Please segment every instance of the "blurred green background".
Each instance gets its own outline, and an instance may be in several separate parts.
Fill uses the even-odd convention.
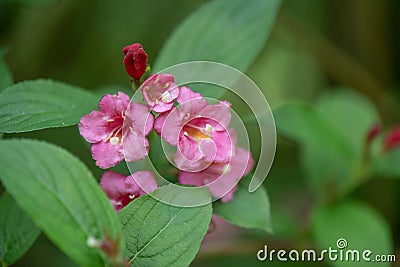
[[[263,90],[271,106],[277,107],[289,101],[298,100],[313,103],[322,95],[335,86],[346,86],[354,89],[374,103],[386,129],[400,122],[400,22],[400,1],[394,0],[285,0],[282,5],[273,31],[265,47],[247,73]],[[0,0],[0,46],[6,50],[5,57],[16,82],[36,78],[49,78],[63,81],[95,91],[111,91],[122,90],[129,92],[129,82],[122,63],[121,47],[134,42],[140,42],[148,54],[150,65],[154,62],[163,44],[175,27],[180,22],[199,6],[207,1],[202,0],[138,1],[121,0],[117,1],[93,0]],[[270,196],[274,234],[270,235],[255,231],[243,231],[220,221],[216,221],[216,230],[208,236],[192,266],[263,266],[268,263],[256,261],[256,252],[266,244],[274,248],[312,247],[308,229],[311,210],[316,200],[306,183],[300,162],[299,145],[281,136],[278,140],[275,162],[265,184]],[[379,212],[390,226],[394,243],[395,253],[400,259],[400,193],[400,180],[383,178],[368,181],[351,193],[351,197],[364,200]],[[98,178],[102,173],[88,156],[88,147],[79,135],[76,126],[64,128],[43,130],[38,132],[19,134],[14,136],[44,139],[64,147],[82,159]],[[75,266],[60,252],[43,235],[16,266]],[[289,262],[286,266],[324,266],[324,264],[300,263],[296,264]],[[286,263],[273,262],[268,266],[280,266]]]

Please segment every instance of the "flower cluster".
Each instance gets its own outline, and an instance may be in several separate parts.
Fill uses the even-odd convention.
[[[149,149],[149,143],[146,136],[154,129],[163,140],[176,148],[174,163],[179,170],[178,183],[199,186],[206,186],[214,198],[221,198],[222,203],[229,201],[233,198],[237,182],[244,176],[249,173],[254,164],[250,152],[237,147],[236,137],[234,129],[228,128],[231,118],[230,102],[220,101],[216,104],[210,104],[200,93],[194,92],[185,86],[179,87],[175,82],[174,76],[167,74],[151,74],[140,86],[141,93],[146,104],[131,102],[126,94],[119,92],[115,95],[106,95],[99,101],[99,111],[95,110],[81,118],[79,126],[80,133],[91,145],[91,154],[98,167],[105,169],[114,166],[124,160],[128,162],[141,160],[147,156]],[[121,174],[111,171],[104,172],[100,184],[117,211],[128,204],[132,200],[157,188],[157,183],[152,173],[145,170],[141,170],[127,177]],[[145,71],[147,62],[147,56],[140,44],[133,44],[122,49],[125,55],[124,62],[126,71],[136,82],[140,81]]]

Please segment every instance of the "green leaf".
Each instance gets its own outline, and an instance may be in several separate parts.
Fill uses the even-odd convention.
[[[279,107],[274,110],[274,115],[278,134],[286,136],[300,143],[301,147],[301,159],[305,172],[305,176],[310,187],[318,194],[323,194],[326,192],[320,189],[329,189],[345,181],[350,176],[354,157],[354,153],[344,139],[334,127],[312,108],[305,104],[286,104]]]
[[[9,86],[11,86],[13,83],[13,79],[10,73],[3,56],[4,52],[5,51],[0,50],[0,93],[6,88]]]
[[[92,237],[103,240],[106,232],[113,238],[123,237],[119,221],[107,198],[87,168],[75,157],[63,149],[44,142],[31,140],[0,140],[0,167],[2,171],[0,179],[7,190],[14,198],[20,207],[28,213],[32,219],[59,248],[72,259],[81,266],[104,266],[102,256],[98,249],[88,247],[87,243],[88,237]]]
[[[373,125],[380,122],[379,116],[373,104],[369,100],[353,91],[336,88],[335,91],[326,94],[321,98],[319,100],[316,106],[317,111],[327,122],[331,124],[344,139],[353,152],[355,157],[358,157],[358,161],[363,156],[363,152],[365,148],[365,141],[369,131]]]
[[[30,6],[38,6],[51,4],[57,1],[53,0],[9,0],[9,2],[14,3],[18,3]]]
[[[123,226],[127,248],[127,252],[126,256],[130,259],[130,264],[135,267],[150,266],[154,267],[161,266],[188,266],[198,251],[202,240],[207,231],[211,219],[212,211],[211,204],[198,207],[181,207],[171,206],[156,199],[149,195],[145,195],[133,201],[123,209],[119,213]],[[159,188],[152,194],[158,198],[174,199],[182,197],[183,192],[174,190],[170,185]],[[210,197],[208,191],[204,188],[204,193],[209,200]]]
[[[281,0],[252,0],[248,2],[244,2],[240,0],[215,0],[207,3],[202,6],[183,21],[175,30],[167,41],[160,53],[154,66],[154,71],[159,71],[172,65],[189,61],[200,60],[208,60],[226,64],[243,71],[247,69],[257,56],[263,47],[268,37],[274,23]]]
[[[372,164],[373,174],[383,176],[387,177],[400,178],[400,166],[399,162],[400,158],[400,148],[398,148],[379,155],[375,158],[373,160]]]
[[[265,188],[262,186],[251,194],[248,190],[248,186],[249,182],[248,179],[245,180],[240,183],[238,189],[235,193],[233,199],[227,203],[223,203],[219,201],[214,204],[214,213],[220,216],[229,222],[240,227],[260,229],[270,233],[272,232],[270,208],[270,203]]]
[[[302,144],[311,144],[320,145],[328,143],[327,140],[336,142],[332,147],[337,147],[337,150],[350,151],[347,145],[332,125],[331,125],[320,115],[312,108],[305,104],[297,103],[291,103],[280,106],[274,110],[274,116],[279,133],[284,135]]]
[[[0,132],[12,133],[15,132],[23,132],[55,127],[62,127],[77,124],[81,116],[96,108],[98,100],[95,96],[77,87],[63,83],[49,80],[35,80],[18,83],[6,89],[2,94],[0,100]]]
[[[252,64],[247,73],[257,84],[264,94],[268,98],[268,102],[272,108],[292,100],[299,100],[308,101],[314,99],[317,92],[326,86],[323,72],[318,64],[314,55],[297,46],[290,44],[284,36],[286,34],[275,34],[270,37],[268,44],[257,58],[254,64]],[[301,83],[301,90],[298,88]],[[285,5],[290,4],[286,1]],[[290,74],[290,79],[287,78]]]
[[[11,265],[21,258],[28,250],[40,234],[40,230],[32,221],[24,211],[20,209],[12,197],[8,193],[4,193],[0,199],[0,263],[4,266]]]
[[[367,205],[363,203],[351,201],[347,201],[333,206],[321,206],[317,208],[313,216],[312,223],[312,230],[315,240],[321,249],[329,249],[329,247],[340,250],[337,245],[337,241],[341,238],[345,239],[347,243],[347,247],[343,250],[343,254],[347,250],[359,250],[361,254],[365,250],[372,250],[371,259],[374,259],[375,255],[382,254],[387,255],[393,253],[393,242],[391,238],[390,228],[381,215]],[[390,262],[366,262],[361,259],[362,255],[360,255],[361,261],[330,261],[332,265],[337,267],[348,266],[356,267],[357,266],[390,266]]]

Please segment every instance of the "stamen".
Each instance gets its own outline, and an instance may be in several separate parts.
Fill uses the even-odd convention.
[[[170,82],[169,84],[168,82],[164,84],[164,87],[165,89],[169,87],[170,86]]]
[[[161,95],[161,99],[164,103],[168,103],[170,101],[171,95],[168,91],[166,91]]]
[[[190,118],[190,114],[188,113],[186,113],[185,117],[184,115],[184,120],[188,120]]]
[[[134,199],[136,196],[133,194],[128,196],[129,198],[130,199]]]
[[[228,174],[226,173],[230,172],[231,168],[231,165],[230,164],[226,164],[223,169],[222,174]]]
[[[184,131],[183,135],[184,133],[184,136],[189,136],[188,132]]]
[[[110,137],[110,141],[111,145],[117,145],[119,142],[119,138],[115,136],[111,138]]]
[[[206,124],[205,130],[207,133],[211,133],[213,129],[213,128],[210,124]]]

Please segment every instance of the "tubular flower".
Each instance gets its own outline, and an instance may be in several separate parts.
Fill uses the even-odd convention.
[[[249,173],[253,166],[254,162],[249,151],[239,148],[237,148],[234,155],[228,163],[213,163],[205,169],[199,172],[191,172],[181,171],[179,174],[179,183],[198,186],[206,186],[209,190],[212,196],[217,199],[221,198],[221,202],[228,202],[232,199],[237,188],[237,183],[241,178]]]
[[[149,193],[153,191],[157,188],[157,183],[153,175],[150,171],[139,171],[129,176],[125,176],[121,174],[111,171],[106,171],[102,176],[100,181],[100,185],[105,193],[109,198],[111,203],[116,211],[120,210],[128,204],[134,199],[145,194]]]
[[[136,44],[129,45],[123,48],[122,52],[125,55],[123,61],[127,74],[138,81],[140,78],[144,73],[146,69],[148,56],[143,49],[143,47],[138,43],[134,43]]]
[[[96,161],[96,165],[104,169],[111,167],[121,162],[124,158],[128,161],[137,161],[148,155],[148,142],[146,138],[153,126],[154,118],[145,105],[129,102],[129,97],[121,91],[114,95],[106,94],[99,102],[99,111],[95,110],[81,118],[79,125],[80,134],[85,138],[85,140],[91,143],[91,151],[93,159]]]
[[[174,101],[179,95],[179,88],[174,82],[174,77],[169,74],[153,74],[147,79],[146,79],[142,85],[142,90],[143,96],[150,109],[156,112],[161,113],[168,111],[173,107]]]
[[[178,148],[174,158],[177,167],[182,170],[189,171],[198,171],[203,169],[213,162],[218,163],[224,163],[229,161],[235,151],[227,127],[231,119],[230,110],[230,103],[222,101],[217,104],[209,105],[205,99],[200,94],[193,92],[188,87],[182,87],[177,101],[180,105],[180,108],[175,107],[168,113],[164,113],[157,117],[154,127],[157,133],[168,143]]]

